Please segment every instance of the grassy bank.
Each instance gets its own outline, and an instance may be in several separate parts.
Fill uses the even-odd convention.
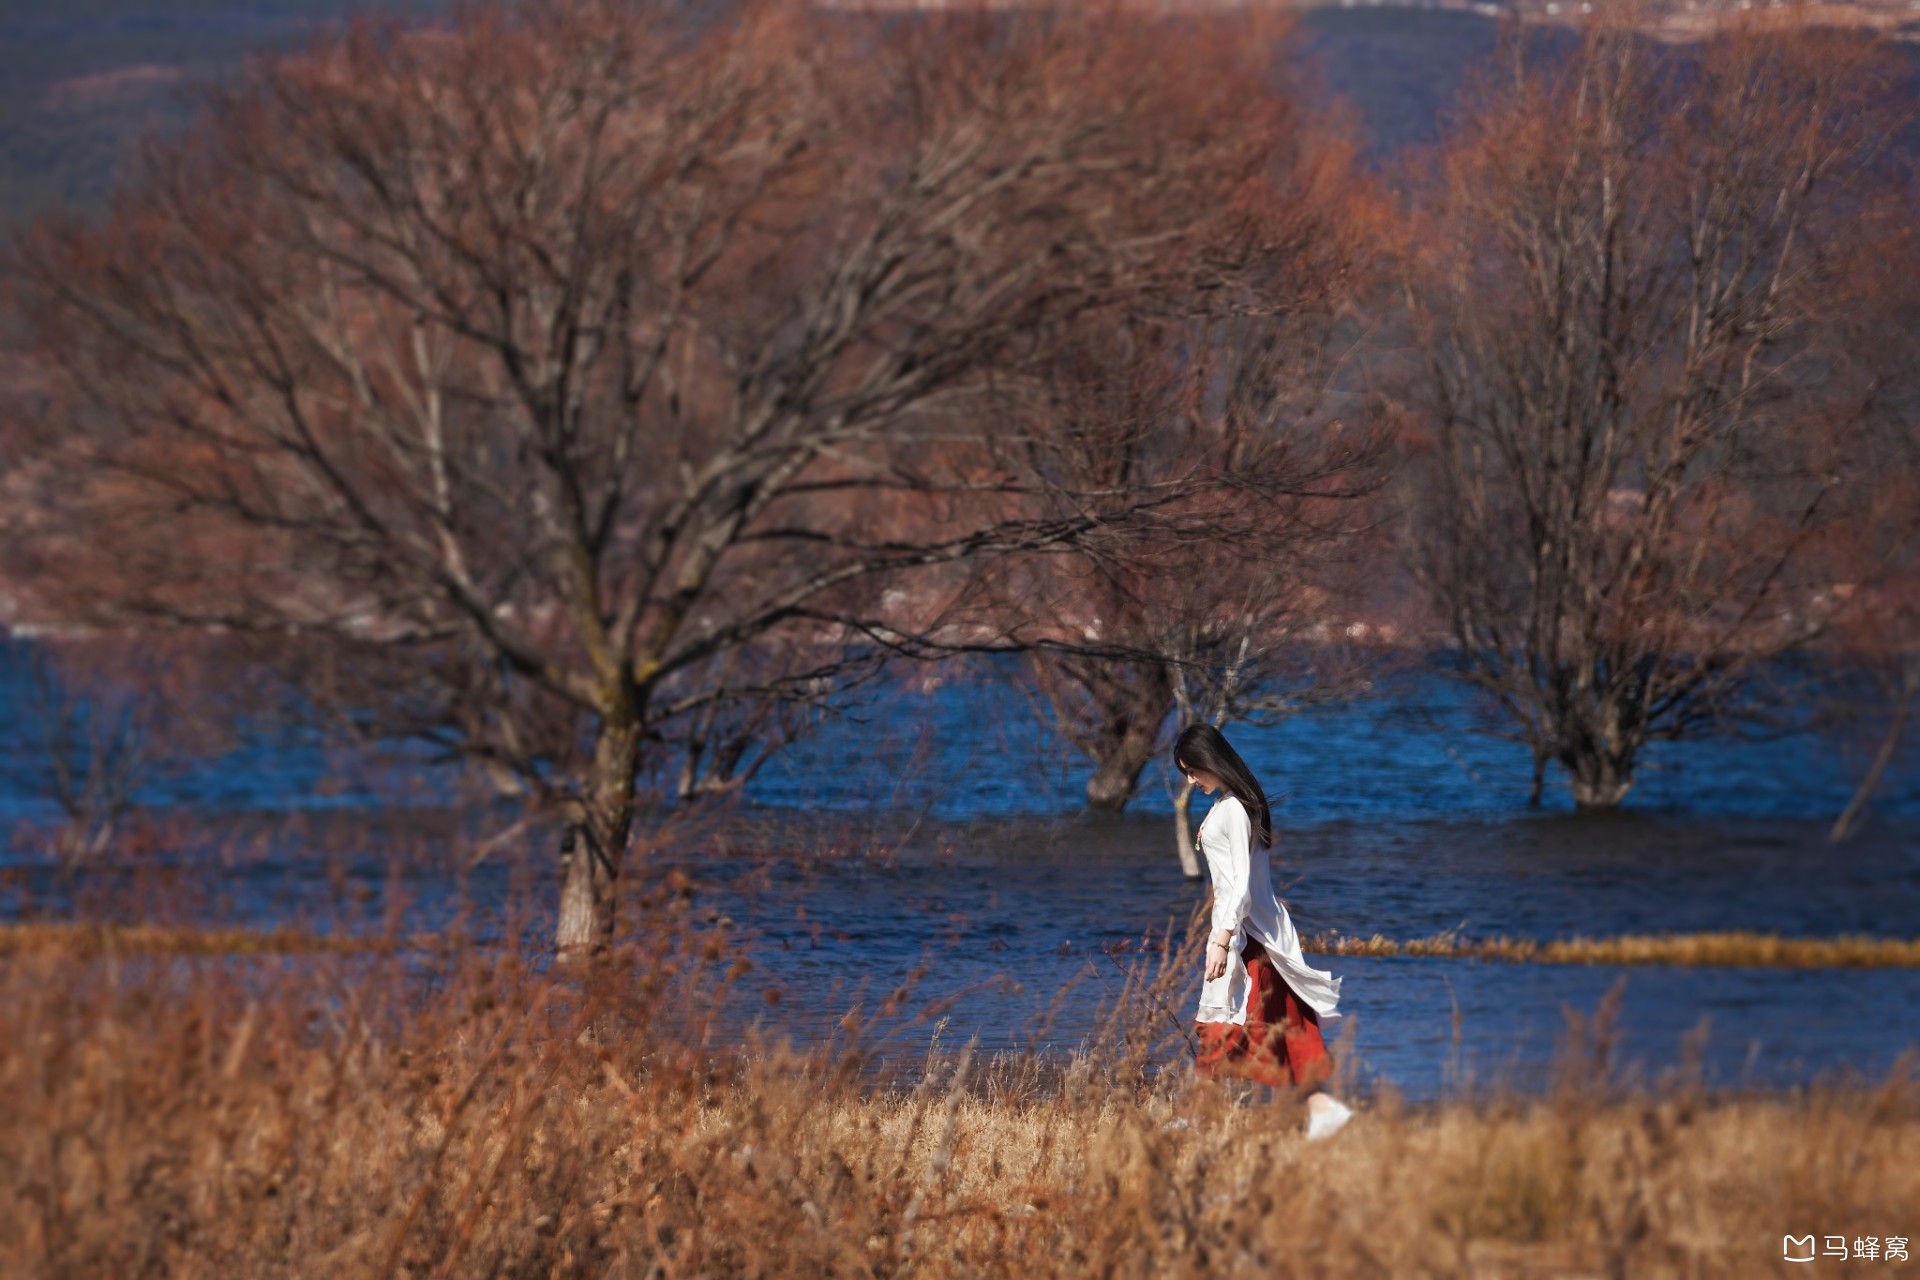
[[[437,934],[393,938],[379,934],[315,931],[295,928],[247,929],[86,922],[38,921],[0,925],[0,956],[51,951],[83,956],[111,954],[205,956],[264,956],[327,953],[343,954],[411,950],[447,951],[463,948],[467,943],[461,935]]]
[[[1908,1235],[1920,1194],[1920,1091],[1905,1074],[1874,1088],[1746,1097],[1712,1095],[1681,1079],[1652,1094],[1614,1090],[1604,1068],[1605,1025],[1574,1038],[1552,1092],[1409,1107],[1379,1096],[1332,1142],[1305,1144],[1295,1103],[1194,1085],[1154,1038],[1146,1000],[1116,1007],[1106,1056],[1044,1071],[1038,1063],[942,1058],[910,1093],[863,1087],[864,1033],[854,1021],[833,1051],[716,1053],[710,1014],[730,1005],[728,950],[691,938],[588,971],[546,976],[508,956],[260,958],[243,964],[200,956],[91,956],[60,947],[14,950],[0,972],[0,1274],[247,1277],[824,1275],[1752,1276],[1777,1267],[1782,1234]],[[1882,1260],[1874,1275],[1911,1272]]]
[[[1446,957],[1523,963],[1620,966],[1641,965],[1796,968],[1920,968],[1920,940],[1845,935],[1834,938],[1791,938],[1749,931],[1728,931],[1586,938],[1544,941],[1499,937],[1479,939],[1448,934],[1399,942],[1376,934],[1366,938],[1338,935],[1303,939],[1306,951],[1324,955]]]
[[[1845,968],[1920,968],[1920,940],[1855,936],[1831,938],[1790,938],[1755,932],[1737,931],[1541,941],[1500,937],[1479,939],[1449,934],[1407,940],[1327,934],[1302,939],[1305,951],[1316,955],[1459,958],[1516,963],[1625,966],[1656,965],[1834,969]],[[287,928],[259,930],[67,922],[25,922],[0,925],[0,955],[54,950],[79,954],[256,955],[384,952],[398,950],[445,952],[465,949],[468,941],[460,934],[420,934],[398,938],[366,933],[329,933]]]

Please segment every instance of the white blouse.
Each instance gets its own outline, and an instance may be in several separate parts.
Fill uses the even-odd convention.
[[[1230,794],[1214,805],[1197,834],[1197,842],[1205,857],[1213,889],[1211,936],[1232,929],[1228,968],[1221,977],[1202,984],[1197,1021],[1246,1024],[1250,979],[1241,952],[1248,936],[1263,944],[1277,971],[1301,1002],[1313,1009],[1323,1021],[1336,1018],[1340,979],[1306,964],[1294,925],[1271,885],[1268,849],[1252,844],[1250,819],[1243,802]]]

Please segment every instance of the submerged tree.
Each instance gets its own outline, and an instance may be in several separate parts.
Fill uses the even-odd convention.
[[[1284,278],[1268,277],[1245,313],[1162,329],[1092,328],[1052,382],[1051,418],[1076,445],[1070,468],[1088,484],[1123,486],[1175,473],[1187,458],[1209,457],[1219,469],[1222,485],[1189,506],[1184,527],[1095,555],[1069,548],[1029,559],[1011,580],[1020,615],[1053,631],[1031,656],[1034,678],[1061,733],[1096,763],[1087,788],[1089,806],[1117,811],[1128,802],[1171,721],[1265,719],[1288,713],[1343,686],[1348,654],[1329,632],[1329,618],[1352,604],[1347,579],[1372,518],[1365,502],[1382,480],[1381,440],[1361,423],[1344,421],[1327,389],[1337,360],[1333,327],[1369,247],[1350,216],[1296,237],[1303,249]],[[1187,817],[1190,787],[1176,792],[1176,847],[1187,874],[1199,875]]]
[[[945,624],[952,569],[982,558],[1116,539],[1222,485],[1204,457],[1133,486],[1089,492],[1050,464],[1046,421],[1026,411],[1047,333],[1088,308],[1195,309],[1278,250],[1252,215],[1295,126],[1264,87],[1267,48],[1255,18],[1163,23],[1136,15],[970,15],[867,22],[766,6],[707,16],[624,0],[549,0],[511,9],[477,7],[420,30],[362,24],[294,56],[258,61],[181,144],[157,148],[104,225],[44,224],[20,240],[11,267],[39,356],[56,377],[37,446],[36,591],[62,613],[323,637],[385,695],[365,712],[380,731],[416,733],[517,778],[565,813],[560,948],[606,946],[640,778],[698,744],[689,789],[713,777],[714,734],[767,700],[816,696],[872,647],[903,647]]]
[[[1829,551],[1835,594],[1846,610],[1825,645],[1828,703],[1822,726],[1870,743],[1856,787],[1829,830],[1829,840],[1838,843],[1858,830],[1875,796],[1910,763],[1916,713],[1920,711],[1920,434],[1914,429],[1920,410],[1920,386],[1908,385],[1892,406],[1884,429],[1868,440],[1871,462],[1879,476],[1874,503],[1856,517]],[[1920,279],[1908,268],[1903,323],[1880,330],[1881,340],[1895,349],[1887,354],[1913,362],[1920,354],[1913,346],[1920,337]],[[1885,244],[1888,260],[1912,262],[1916,239],[1910,234],[1905,243]]]
[[[23,781],[60,812],[61,821],[49,830],[26,822],[15,832],[73,869],[146,847],[164,825],[155,806],[177,783],[211,764],[240,744],[234,730],[246,728],[238,712],[252,703],[255,692],[232,678],[233,646],[100,631],[44,632],[29,626],[0,641],[0,676],[7,677],[12,726],[24,751],[17,760]]]
[[[160,774],[156,739],[162,717],[159,699],[152,693],[151,666],[131,645],[115,654],[109,645],[95,638],[91,643],[55,647],[32,641],[16,642],[16,653],[28,679],[17,721],[36,740],[46,779],[46,790],[66,819],[53,839],[53,853],[71,867],[101,859],[137,805],[140,791]],[[100,660],[101,650],[119,661],[112,671]]]
[[[1870,452],[1854,447],[1885,398],[1887,374],[1856,341],[1885,298],[1872,244],[1905,214],[1882,154],[1901,71],[1875,40],[1798,26],[1734,24],[1694,49],[1660,47],[1614,19],[1595,23],[1565,58],[1519,58],[1443,151],[1437,182],[1415,211],[1414,340],[1427,357],[1416,415],[1428,432],[1410,483],[1413,556],[1458,654],[1457,675],[1482,689],[1533,753],[1536,802],[1548,762],[1562,766],[1580,808],[1612,808],[1627,794],[1647,743],[1694,737],[1759,709],[1754,676],[1772,657],[1819,636],[1841,606],[1822,545],[1873,493]]]

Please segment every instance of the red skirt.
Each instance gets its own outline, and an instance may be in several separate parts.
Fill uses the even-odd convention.
[[[1273,1086],[1311,1087],[1328,1079],[1334,1064],[1322,1037],[1317,1013],[1301,1001],[1276,971],[1263,945],[1249,938],[1243,953],[1250,980],[1247,1024],[1197,1022],[1198,1047],[1195,1065],[1197,1073],[1207,1079],[1242,1078]]]

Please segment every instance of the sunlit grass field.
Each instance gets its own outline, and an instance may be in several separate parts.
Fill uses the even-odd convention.
[[[1629,1090],[1609,1072],[1610,1010],[1576,1022],[1546,1093],[1464,1095],[1417,1106],[1377,1093],[1332,1141],[1305,1143],[1298,1099],[1194,1083],[1152,1012],[1196,957],[1182,953],[1141,961],[1095,1044],[1077,1059],[976,1058],[956,1044],[929,1059],[916,1087],[873,1085],[874,1025],[852,1012],[837,1043],[802,1051],[725,1034],[750,953],[665,913],[637,921],[643,944],[571,970],[484,950],[345,955],[182,954],[40,943],[0,959],[0,1272],[24,1276],[584,1276],[805,1275],[1754,1276],[1776,1268],[1784,1234],[1909,1235],[1920,1194],[1920,1089],[1907,1062],[1886,1081],[1773,1094],[1712,1093],[1686,1072]]]

